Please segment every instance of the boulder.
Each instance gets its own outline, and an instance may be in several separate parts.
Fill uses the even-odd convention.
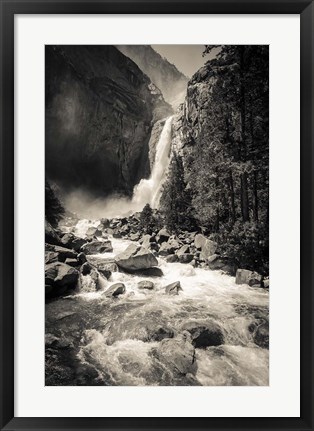
[[[151,237],[152,239],[151,235],[147,234],[145,234],[139,241],[139,242],[144,248],[148,248],[150,247]]]
[[[82,252],[78,254],[77,259],[81,265],[85,263],[86,261],[87,263],[87,260],[86,255]]]
[[[61,242],[64,246],[64,247],[72,249],[76,251],[78,253],[82,245],[86,243],[86,240],[82,239],[84,238],[79,238],[74,235],[70,233],[68,233],[62,236]]]
[[[102,231],[100,230],[96,227],[89,227],[86,232],[86,237],[90,237],[91,238],[95,236],[98,237],[98,236],[102,236]]]
[[[177,255],[175,254],[171,254],[173,255],[168,255],[165,260],[167,261],[165,262],[172,263],[178,262],[178,260],[179,260]]]
[[[268,289],[269,287],[269,279],[264,279],[263,282],[263,287]]]
[[[187,331],[191,334],[192,344],[196,347],[218,346],[224,343],[224,338],[223,333],[219,325],[214,322],[210,321],[211,322],[204,322],[193,321],[185,323],[182,327],[182,329]]]
[[[139,284],[137,285],[139,289],[144,289],[153,290],[154,288],[154,283],[148,280],[144,280],[137,283]]]
[[[48,264],[53,262],[57,262],[58,260],[58,253],[56,253],[52,251],[46,251],[45,254],[45,264]]]
[[[204,235],[200,234],[197,234],[194,239],[194,242],[195,246],[197,249],[201,249],[202,247],[205,243],[207,239]]]
[[[165,287],[165,291],[167,295],[178,295],[180,290],[184,290],[181,287],[180,281],[176,281],[176,282],[170,284],[166,286]]]
[[[236,281],[235,279],[236,284],[246,284],[252,287],[261,287],[262,285],[262,276],[256,272],[244,269],[238,269],[236,272]]]
[[[157,267],[151,267],[153,268],[149,268],[142,270],[141,270],[137,272],[139,275],[151,277],[161,277],[164,275],[161,269]]]
[[[59,245],[61,242],[61,240],[56,231],[46,219],[45,222],[45,242],[49,243],[50,244]]]
[[[129,237],[131,241],[138,241],[140,239],[140,235],[137,233],[131,233]]]
[[[175,248],[172,245],[167,242],[163,242],[160,246],[159,250],[159,254],[162,256],[166,256],[175,252]]]
[[[183,264],[189,263],[193,260],[194,256],[195,255],[186,253],[184,254],[178,255],[178,258],[180,263],[185,263]]]
[[[206,260],[210,258],[213,254],[214,255],[217,249],[217,243],[211,240],[207,239],[206,239],[205,243],[202,245],[201,250],[201,257]]]
[[[170,237],[170,233],[164,228],[160,230],[156,236],[156,239],[157,243],[161,244],[162,243],[168,241],[168,240]]]
[[[257,326],[253,334],[253,339],[255,343],[256,344],[260,347],[268,349],[269,347],[269,326],[268,322],[264,322]]]
[[[87,255],[111,252],[113,251],[112,245],[110,241],[101,241],[95,240],[85,244],[81,247],[81,251],[85,253]]]
[[[77,259],[69,258],[68,257],[65,261],[65,264],[70,265],[68,266],[76,267],[80,265],[80,264]]]
[[[126,271],[134,272],[135,271],[142,270],[156,266],[158,262],[156,258],[148,249],[135,244],[130,244],[125,251],[119,254],[115,258],[116,263],[119,267]]]
[[[52,296],[57,296],[64,293],[67,289],[73,289],[76,287],[79,276],[79,272],[74,268],[64,263],[60,262],[54,262],[45,266],[45,285],[51,286],[53,289],[47,289],[47,293]]]
[[[189,253],[190,249],[189,245],[183,245],[180,249],[176,251],[176,253],[178,256],[182,255],[186,253]]]
[[[117,297],[117,296],[125,293],[126,289],[124,284],[122,283],[116,283],[112,285],[103,293],[107,296],[110,296]]]
[[[106,218],[101,218],[100,221],[100,226],[99,224],[98,229],[103,230],[101,229],[108,228],[110,225],[110,221]]]
[[[227,257],[221,256],[217,254],[214,254],[207,260],[208,268],[212,270],[219,270],[224,272],[230,275],[235,275],[237,270],[237,264],[231,259]]]
[[[72,258],[75,259],[77,258],[77,254],[74,250],[68,249],[64,247],[58,246],[57,245],[45,244],[45,248],[47,252],[50,251],[56,253],[58,256],[58,261],[63,262],[68,258]]]
[[[89,262],[85,262],[81,267],[81,272],[84,276],[90,274],[91,270],[92,270],[92,266]]]
[[[167,365],[171,370],[174,374],[181,375],[185,375],[189,373],[194,374],[196,373],[197,367],[195,360],[195,348],[191,343],[190,337],[188,333],[178,335],[176,338],[166,338],[161,341],[158,346],[156,350],[156,355],[160,361]]]

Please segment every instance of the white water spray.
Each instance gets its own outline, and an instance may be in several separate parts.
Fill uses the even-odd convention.
[[[155,159],[151,175],[148,179],[142,179],[135,187],[132,202],[138,209],[142,209],[145,204],[149,203],[154,208],[158,207],[161,195],[162,188],[166,175],[170,160],[171,136],[172,116],[167,119],[165,123],[157,144],[156,149]]]

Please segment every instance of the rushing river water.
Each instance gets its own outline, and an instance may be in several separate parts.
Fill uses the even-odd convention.
[[[253,323],[268,322],[268,306],[269,296],[267,290],[235,284],[234,278],[215,271],[192,267],[190,264],[168,263],[161,257],[157,261],[165,276],[159,277],[147,277],[119,272],[113,272],[110,280],[103,280],[99,291],[95,291],[92,281],[87,277],[80,291],[70,297],[53,301],[46,305],[46,332],[66,340],[61,347],[58,368],[59,376],[63,384],[72,384],[77,368],[83,375],[83,382],[77,384],[122,385],[268,385],[268,350],[257,346],[248,327]],[[215,321],[221,328],[224,335],[224,344],[216,347],[196,348],[195,355],[197,369],[194,376],[176,376],[160,362],[154,353],[159,342],[152,339],[151,334],[158,328],[169,330],[174,336],[182,332],[181,326],[190,321],[202,322]],[[132,241],[112,238],[113,252],[96,256],[100,259],[110,259],[126,248]],[[104,290],[115,282],[124,282],[127,292],[117,298],[107,298],[104,294]],[[165,295],[164,286],[179,279],[183,290],[176,296]],[[139,290],[136,284],[143,279],[152,281],[155,285],[155,290]],[[89,223],[81,220],[76,227],[76,235],[84,236]],[[89,377],[85,379],[86,366]],[[57,379],[51,384],[59,384]]]

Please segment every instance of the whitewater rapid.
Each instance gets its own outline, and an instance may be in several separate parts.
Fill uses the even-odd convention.
[[[160,277],[146,277],[114,271],[109,281],[105,280],[99,291],[91,291],[90,287],[85,286],[69,301],[59,300],[49,305],[52,314],[73,308],[82,321],[82,330],[77,358],[83,364],[87,364],[96,370],[100,383],[112,385],[165,385],[190,384],[186,378],[179,380],[157,360],[153,353],[159,342],[149,340],[149,330],[160,327],[169,327],[176,333],[180,332],[181,325],[189,321],[203,322],[210,320],[216,322],[222,329],[225,341],[223,345],[196,349],[196,356],[197,371],[195,376],[197,384],[214,386],[227,385],[268,385],[268,350],[257,346],[254,342],[249,327],[254,322],[268,321],[268,293],[265,289],[253,288],[246,285],[235,285],[234,278],[216,271],[193,267],[188,264],[168,263],[162,258],[158,258],[158,264],[164,275]],[[114,252],[97,255],[97,259],[111,259],[133,242],[123,239],[110,238]],[[126,287],[126,293],[115,299],[105,297],[104,290],[115,282],[123,282]],[[165,295],[164,287],[168,284],[179,280],[183,289],[178,296]],[[154,290],[142,290],[137,287],[137,283],[143,279],[152,281],[155,285]],[[82,221],[77,224],[75,234],[81,237],[92,222]],[[63,322],[65,332],[69,329]]]

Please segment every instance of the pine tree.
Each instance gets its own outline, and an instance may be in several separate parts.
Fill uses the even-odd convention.
[[[150,234],[154,226],[154,218],[152,209],[149,203],[147,203],[144,207],[140,215],[140,226],[143,231]]]

